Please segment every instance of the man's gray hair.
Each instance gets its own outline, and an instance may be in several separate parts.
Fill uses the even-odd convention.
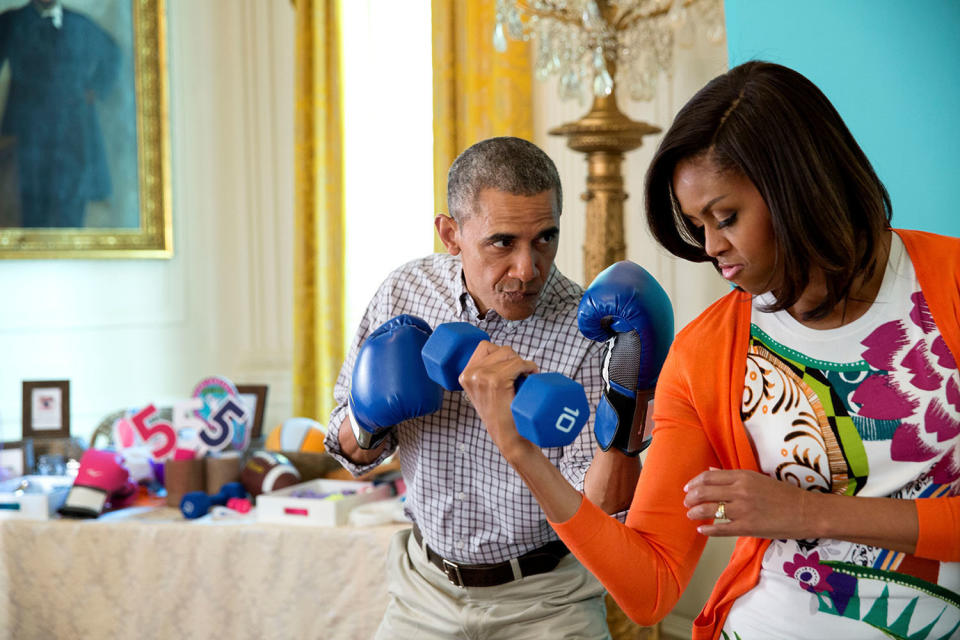
[[[494,137],[474,144],[458,156],[449,169],[447,189],[447,202],[450,215],[460,224],[471,215],[480,193],[485,189],[493,189],[514,195],[531,196],[553,189],[556,201],[556,215],[560,215],[562,208],[562,193],[559,175],[554,163],[545,152],[531,142],[515,137]]]

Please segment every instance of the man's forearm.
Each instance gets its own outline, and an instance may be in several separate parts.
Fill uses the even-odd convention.
[[[343,456],[358,466],[372,463],[380,456],[386,446],[386,439],[375,447],[371,449],[362,449],[359,445],[353,432],[349,416],[345,414],[342,422],[341,422],[338,433],[338,439]]]

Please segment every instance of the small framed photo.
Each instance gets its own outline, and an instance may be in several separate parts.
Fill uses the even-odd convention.
[[[261,437],[268,387],[267,385],[237,385],[237,390],[241,398],[246,404],[253,414],[253,421],[251,429],[251,439],[257,439]]]
[[[48,380],[46,381],[23,381],[22,411],[23,415],[23,438],[70,438],[69,422],[70,414],[69,380]]]
[[[34,464],[33,449],[31,440],[0,442],[0,480],[26,475],[32,472]]]

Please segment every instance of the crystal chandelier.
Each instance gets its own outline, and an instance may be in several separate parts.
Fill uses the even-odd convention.
[[[611,96],[615,86],[626,90],[631,99],[647,102],[653,98],[659,72],[672,74],[673,43],[689,47],[698,36],[716,45],[724,38],[722,0],[497,0],[494,45],[498,51],[505,51],[508,37],[521,41],[535,40],[536,61],[535,72],[537,78],[543,80],[552,75],[559,75],[559,90],[562,100],[582,96],[584,86],[591,86],[593,97]]]

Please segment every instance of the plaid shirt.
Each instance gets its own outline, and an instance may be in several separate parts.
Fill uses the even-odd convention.
[[[446,322],[467,321],[488,332],[493,343],[511,346],[521,357],[536,362],[542,372],[560,372],[584,385],[593,414],[601,393],[601,345],[584,338],[578,330],[576,316],[583,289],[552,267],[533,315],[521,321],[507,321],[492,309],[482,319],[465,286],[459,257],[435,254],[406,264],[389,275],[368,306],[339,375],[334,392],[337,405],[331,415],[325,442],[328,451],[355,475],[366,472],[397,451],[406,487],[405,512],[417,523],[430,547],[450,561],[472,564],[503,562],[558,539],[529,490],[497,449],[465,393],[445,391],[441,410],[430,415],[405,421],[389,435],[384,453],[372,464],[359,466],[344,458],[338,442],[338,429],[345,417],[353,367],[360,343],[382,323],[404,312],[418,316],[434,327]],[[550,460],[575,487],[582,491],[585,473],[597,448],[592,417],[570,446],[543,450]]]

